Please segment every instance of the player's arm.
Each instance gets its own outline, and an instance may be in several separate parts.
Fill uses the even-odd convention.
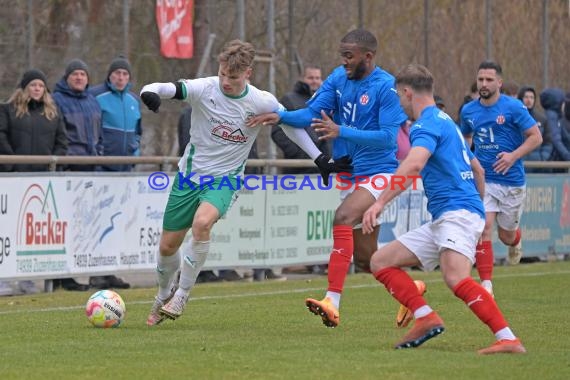
[[[471,167],[473,172],[475,185],[479,193],[482,200],[484,199],[485,189],[485,174],[484,169],[477,158],[471,155]]]
[[[387,83],[380,87],[376,95],[380,104],[378,111],[378,124],[374,130],[361,130],[340,126],[339,137],[360,145],[365,145],[372,146],[383,149],[388,149],[393,148],[396,144],[397,135],[400,127],[408,119],[401,107],[395,88]]]
[[[186,88],[183,82],[171,82],[169,83],[154,83],[143,86],[140,95],[141,99],[148,109],[154,112],[157,112],[161,104],[161,99],[177,99],[182,100],[186,98]]]
[[[515,159],[520,159],[537,148],[542,144],[543,140],[542,135],[539,128],[537,124],[528,129],[524,131],[525,140],[522,145],[511,153],[517,158]]]
[[[493,168],[497,173],[506,174],[511,167],[521,158],[537,148],[542,144],[542,135],[535,120],[530,115],[525,107],[521,103],[519,107],[514,107],[513,114],[514,120],[514,124],[518,126],[523,132],[525,140],[518,148],[511,152],[500,152],[497,156],[497,160],[493,163]]]
[[[413,146],[407,156],[402,162],[395,173],[391,178],[390,182],[385,190],[381,194],[374,204],[365,212],[362,222],[363,226],[363,232],[367,234],[372,232],[377,223],[377,217],[390,202],[404,191],[415,181],[420,177],[420,172],[425,166],[432,153],[426,148],[422,146]]]
[[[466,108],[462,108],[460,115],[459,122],[459,128],[462,133],[468,149],[471,149],[473,142],[473,133],[474,131],[472,122],[469,121],[464,112]]]

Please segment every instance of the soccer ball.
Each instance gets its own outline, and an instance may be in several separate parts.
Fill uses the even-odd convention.
[[[101,328],[119,327],[123,321],[125,316],[126,310],[125,304],[119,294],[111,290],[101,290],[96,292],[88,299],[85,310],[87,318],[93,326]]]

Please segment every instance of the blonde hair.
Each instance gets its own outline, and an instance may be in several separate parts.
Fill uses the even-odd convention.
[[[241,73],[253,66],[253,62],[255,57],[255,49],[251,43],[241,41],[236,39],[227,43],[218,57],[218,62],[221,64],[227,64],[228,70],[230,75]]]
[[[25,89],[18,88],[14,92],[9,99],[8,103],[12,103],[16,111],[16,117],[20,118],[29,113],[29,103],[32,99],[29,94],[29,92]],[[39,100],[44,103],[44,108],[42,114],[50,121],[56,118],[58,114],[56,103],[46,87],[41,99]]]

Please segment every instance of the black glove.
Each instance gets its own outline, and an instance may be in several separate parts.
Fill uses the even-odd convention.
[[[158,114],[158,110],[161,104],[161,100],[160,97],[155,93],[146,91],[141,94],[141,98],[142,102],[146,105],[148,109]]]
[[[322,154],[314,161],[317,166],[323,179],[323,184],[328,187],[331,173],[351,172],[353,168],[351,159],[349,156],[345,156],[341,157],[336,160],[333,160],[325,154]]]

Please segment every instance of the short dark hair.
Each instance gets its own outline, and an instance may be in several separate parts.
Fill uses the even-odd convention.
[[[434,79],[432,74],[425,66],[418,64],[409,64],[401,69],[396,76],[396,85],[406,85],[410,86],[413,90],[417,91],[426,92],[433,92],[433,87]]]
[[[361,28],[350,31],[341,39],[341,43],[355,44],[361,49],[365,51],[369,51],[373,53],[376,53],[378,43],[376,37],[372,33],[367,30]]]
[[[502,76],[502,69],[501,65],[496,62],[490,60],[486,60],[480,63],[478,70],[487,69],[492,69],[496,71],[497,75]]]
[[[305,64],[303,70],[303,74],[306,73],[307,70],[318,70],[322,71],[321,67],[315,64],[309,63],[307,64]]]

